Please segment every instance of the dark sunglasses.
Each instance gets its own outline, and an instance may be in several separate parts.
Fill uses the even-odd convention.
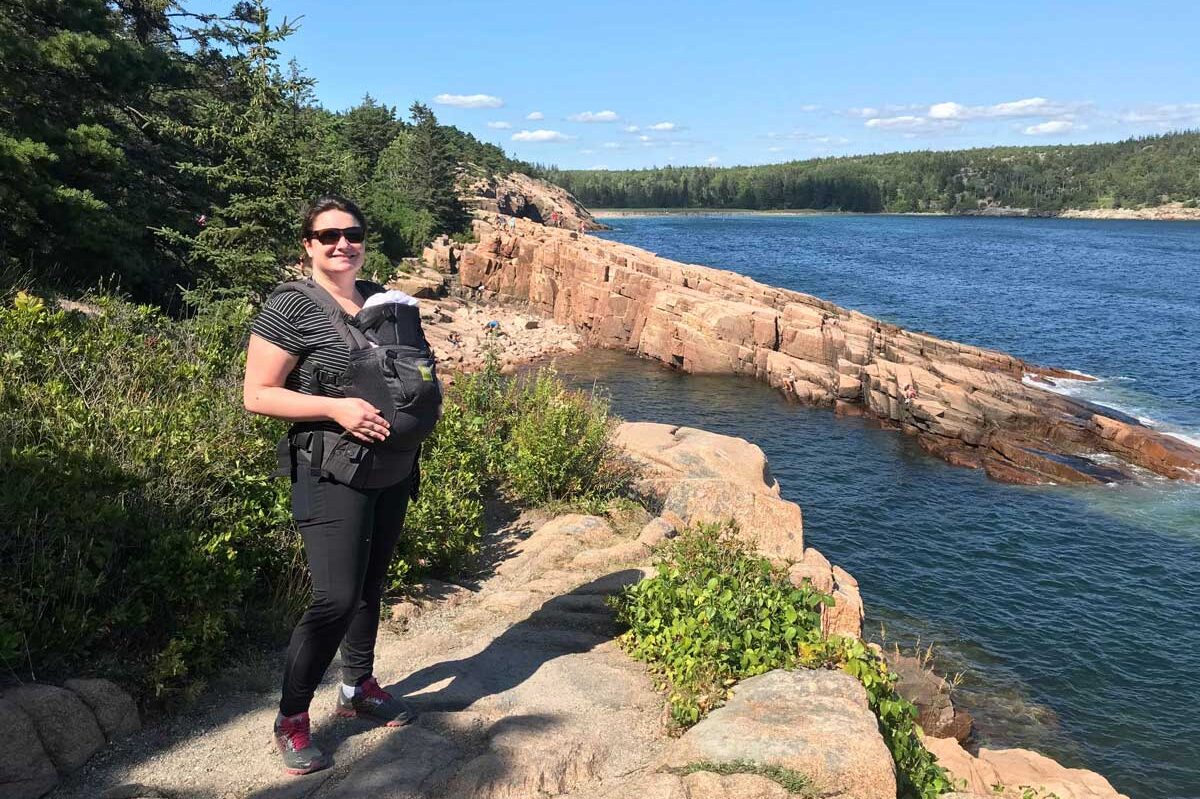
[[[316,239],[323,245],[329,246],[337,244],[343,236],[350,244],[358,244],[363,242],[365,238],[365,228],[357,226],[345,228],[331,228],[313,231],[308,234],[308,239]]]

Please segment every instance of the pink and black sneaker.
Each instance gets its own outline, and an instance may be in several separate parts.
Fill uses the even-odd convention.
[[[358,687],[353,698],[347,698],[339,688],[335,713],[340,716],[366,718],[383,724],[389,727],[401,727],[415,720],[416,714],[408,705],[381,688],[373,675]]]
[[[293,775],[305,775],[326,768],[330,765],[329,759],[311,742],[309,713],[304,712],[296,715],[286,717],[281,714],[277,716],[274,725],[274,740],[282,756],[286,772]]]

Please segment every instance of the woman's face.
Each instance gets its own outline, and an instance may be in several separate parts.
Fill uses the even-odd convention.
[[[365,254],[365,242],[350,243],[343,234],[332,244],[322,244],[315,235],[304,240],[303,244],[312,264],[314,270],[329,274],[356,273],[362,266]],[[351,214],[341,210],[331,209],[320,213],[313,219],[312,230],[314,234],[333,229],[361,228],[361,223]]]

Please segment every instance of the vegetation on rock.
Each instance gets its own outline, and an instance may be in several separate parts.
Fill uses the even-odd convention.
[[[674,722],[688,727],[723,701],[737,681],[776,669],[811,668],[839,668],[862,682],[886,743],[895,760],[901,797],[933,797],[952,788],[949,779],[919,739],[916,707],[895,692],[895,680],[883,658],[859,639],[824,635],[820,627],[820,607],[832,604],[832,598],[805,585],[797,589],[787,579],[786,572],[753,553],[731,525],[699,525],[664,545],[659,557],[657,576],[629,587],[615,602],[619,619],[630,627],[621,640],[631,655],[648,663],[662,678]]]

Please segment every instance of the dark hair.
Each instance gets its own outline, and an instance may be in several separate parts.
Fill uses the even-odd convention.
[[[313,223],[316,217],[327,210],[338,210],[352,215],[365,232],[367,225],[365,216],[355,203],[344,197],[334,194],[320,196],[312,203],[303,216],[302,222],[301,239],[308,239],[313,232]]]

